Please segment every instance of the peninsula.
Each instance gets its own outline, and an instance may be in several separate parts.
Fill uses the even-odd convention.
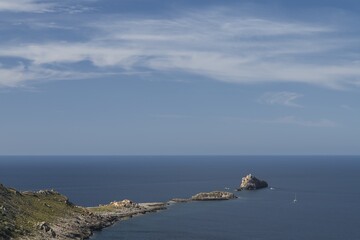
[[[6,187],[0,184],[0,239],[8,240],[13,239],[32,239],[36,240],[47,239],[58,239],[62,240],[73,239],[88,239],[96,230],[100,230],[109,226],[120,220],[128,218],[135,215],[148,213],[166,209],[169,202],[149,203],[135,203],[130,200],[116,201],[105,205],[101,205],[94,207],[85,207],[77,206],[70,202],[68,198],[53,190],[43,190],[35,192],[20,192],[14,189]],[[229,200],[237,197],[232,193],[217,191],[207,193],[199,193],[188,199],[183,199],[184,202],[194,201],[217,200]],[[181,202],[179,198],[178,201],[170,201],[173,202]]]

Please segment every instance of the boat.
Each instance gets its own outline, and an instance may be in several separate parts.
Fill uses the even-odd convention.
[[[297,201],[297,197],[295,193],[295,197],[293,201],[295,204]]]

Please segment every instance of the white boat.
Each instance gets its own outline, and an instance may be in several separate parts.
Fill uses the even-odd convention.
[[[297,198],[295,193],[295,197],[293,201],[295,204],[297,202]]]

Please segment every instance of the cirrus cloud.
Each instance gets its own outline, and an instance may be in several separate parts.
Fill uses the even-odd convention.
[[[54,3],[44,2],[37,0],[0,0],[0,12],[33,12],[38,13],[47,12],[51,10],[55,5]]]
[[[283,82],[302,83],[340,89],[360,85],[360,63],[347,55],[347,51],[355,47],[358,39],[339,38],[339,29],[324,25],[318,25],[301,22],[293,22],[249,16],[240,16],[220,11],[202,11],[183,14],[177,17],[165,19],[124,18],[117,16],[112,16],[86,23],[86,27],[90,29],[84,41],[51,41],[32,43],[24,41],[19,45],[5,42],[0,49],[0,58],[15,58],[27,63],[28,67],[37,66],[44,68],[66,65],[69,69],[73,63],[88,62],[92,65],[85,71],[100,72],[110,68],[121,73],[146,69],[155,74],[161,72],[175,73],[180,72],[224,82],[237,83],[246,83]],[[285,100],[290,96],[283,96],[283,105],[296,106],[290,102],[296,99]],[[329,55],[341,56],[341,61],[336,58],[328,58],[324,60]],[[22,0],[32,4],[38,1]]]
[[[263,95],[259,100],[260,103],[271,105],[281,105],[291,107],[302,107],[302,106],[294,102],[297,99],[303,96],[303,95],[293,92],[281,91],[283,92],[268,92]]]

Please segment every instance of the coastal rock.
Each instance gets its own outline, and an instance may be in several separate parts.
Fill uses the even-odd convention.
[[[41,222],[37,224],[37,227],[41,230],[45,230],[43,231],[47,232],[51,229],[48,223],[44,222]]]
[[[200,201],[219,200],[227,200],[237,198],[233,193],[221,191],[215,191],[211,192],[205,192],[199,193],[191,197],[191,200],[196,201]]]
[[[248,175],[242,178],[242,181],[240,186],[238,189],[238,191],[245,190],[254,190],[268,187],[268,183],[266,181],[260,180],[251,174],[248,174]]]

